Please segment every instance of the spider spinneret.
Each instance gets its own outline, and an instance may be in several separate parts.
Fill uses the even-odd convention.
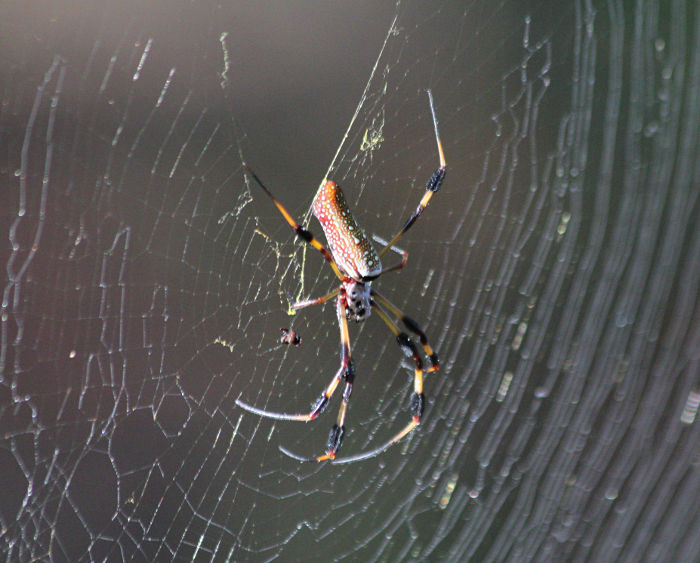
[[[297,460],[318,462],[332,460],[336,463],[347,463],[374,457],[400,440],[419,425],[425,406],[423,390],[423,363],[418,349],[407,333],[401,330],[391,316],[398,318],[408,330],[417,336],[431,365],[427,372],[439,370],[439,361],[425,334],[416,322],[371,287],[371,282],[384,273],[401,269],[407,264],[408,253],[397,249],[394,245],[420,216],[432,197],[440,188],[446,173],[446,163],[438,131],[438,125],[431,93],[428,89],[429,99],[439,156],[439,165],[427,183],[425,192],[416,210],[392,239],[377,253],[364,232],[355,221],[340,187],[332,181],[324,180],[312,206],[314,214],[321,224],[330,248],[330,252],[307,230],[294,219],[247,164],[242,163],[253,179],[273,202],[297,236],[318,250],[328,262],[341,283],[337,289],[323,296],[293,304],[294,310],[336,299],[336,315],[340,331],[341,359],[339,368],[329,384],[315,402],[310,412],[305,414],[278,413],[260,409],[237,399],[237,405],[252,413],[279,420],[310,421],[315,419],[325,408],[339,384],[344,380],[344,389],[337,420],[330,431],[325,454],[310,458],[298,456],[281,447],[282,452]],[[400,348],[414,363],[414,391],[411,396],[410,407],[411,421],[390,440],[377,448],[354,456],[336,459],[345,433],[345,420],[355,377],[355,369],[351,354],[348,320],[362,321],[369,317],[373,309],[393,333]],[[390,248],[402,256],[401,262],[385,270],[381,267],[381,258]]]

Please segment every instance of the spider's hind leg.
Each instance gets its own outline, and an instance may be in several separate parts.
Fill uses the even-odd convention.
[[[434,107],[432,93],[428,89],[429,103],[432,116],[439,157],[439,165],[430,178],[427,183],[425,192],[416,210],[406,222],[402,228],[386,245],[379,253],[380,258],[407,232],[420,216],[428,204],[434,194],[440,189],[446,173],[446,161],[438,130],[438,123]]]
[[[243,162],[242,164],[247,171],[259,186],[271,200],[298,237],[319,251],[329,263],[337,277],[342,280],[344,277],[340,271],[336,262],[330,253],[311,232],[301,226],[291,215],[288,211],[276,198],[247,163]]]

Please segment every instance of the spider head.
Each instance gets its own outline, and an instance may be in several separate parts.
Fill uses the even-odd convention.
[[[367,318],[371,314],[370,291],[370,282],[362,282],[350,279],[343,284],[345,289],[347,306],[346,313],[347,318],[359,322]]]

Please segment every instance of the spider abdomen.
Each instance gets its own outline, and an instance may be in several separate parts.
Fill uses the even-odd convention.
[[[355,280],[359,281],[376,278],[382,271],[381,262],[369,239],[357,224],[348,206],[342,190],[334,182],[325,180],[319,193],[313,203],[313,213],[320,222],[331,250],[332,256],[343,273]]]

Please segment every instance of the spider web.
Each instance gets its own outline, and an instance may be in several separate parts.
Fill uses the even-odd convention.
[[[0,146],[3,288],[0,319],[0,542],[7,560],[390,561],[693,560],[700,549],[698,445],[700,231],[698,227],[700,100],[700,15],[694,2],[503,2],[400,2],[395,5],[245,4],[40,5],[0,7]],[[426,89],[433,93],[449,170],[443,187],[400,245],[410,252],[408,267],[379,279],[375,286],[424,327],[441,358],[441,370],[426,377],[427,410],[419,430],[377,458],[350,465],[302,464],[281,454],[279,445],[304,455],[322,454],[339,398],[312,424],[267,420],[238,409],[236,398],[272,411],[305,412],[338,367],[338,331],[331,303],[290,315],[290,302],[330,291],[337,282],[322,258],[298,242],[265,196],[247,181],[240,164],[245,157],[294,216],[308,220],[315,187],[326,174],[341,184],[364,230],[388,239],[414,210],[438,162]],[[408,422],[413,371],[381,320],[375,316],[350,329],[357,376],[342,453],[349,456],[380,445]],[[280,344],[281,328],[293,327],[303,339],[300,348]]]

